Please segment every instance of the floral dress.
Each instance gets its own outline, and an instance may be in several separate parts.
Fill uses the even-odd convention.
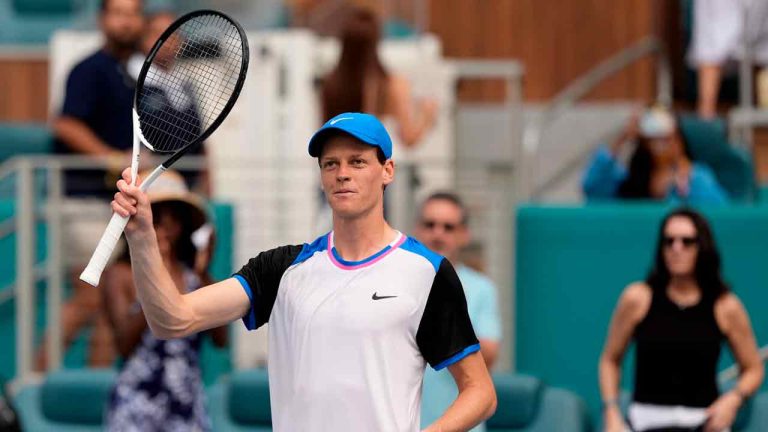
[[[148,328],[143,333],[141,342],[134,352],[125,362],[110,396],[107,412],[107,430],[116,432],[193,431],[207,431],[211,429],[210,421],[205,411],[205,401],[199,361],[199,352],[201,341],[201,334],[195,334],[184,338],[169,340],[160,340],[154,337]],[[199,279],[190,271],[186,271],[184,277],[188,292],[198,288],[200,284]],[[138,303],[133,307],[140,307]]]

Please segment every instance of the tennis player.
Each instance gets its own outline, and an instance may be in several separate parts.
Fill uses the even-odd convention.
[[[346,112],[331,119],[316,132],[309,142],[309,155],[318,158],[322,187],[333,213],[333,231],[308,244],[280,247],[258,254],[230,279],[181,295],[161,262],[148,197],[130,182],[130,170],[125,170],[112,206],[115,212],[132,217],[125,231],[130,248],[137,293],[150,327],[159,338],[178,338],[241,318],[250,330],[269,322],[269,372],[273,427],[275,431],[418,431],[419,425],[421,387],[426,362],[435,369],[449,368],[460,392],[452,405],[427,431],[466,431],[491,415],[496,407],[495,392],[470,321],[462,286],[449,261],[389,226],[383,215],[383,191],[395,178],[391,139],[381,122],[372,115]]]

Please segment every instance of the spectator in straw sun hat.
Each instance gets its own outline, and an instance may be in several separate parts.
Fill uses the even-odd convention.
[[[124,362],[115,387],[111,393],[107,415],[109,430],[158,430],[168,428],[175,430],[210,430],[210,423],[205,411],[201,373],[198,356],[203,333],[194,333],[183,338],[164,340],[156,338],[149,329],[133,283],[134,279],[128,257],[123,258],[107,270],[103,292],[104,302],[117,349]],[[183,178],[175,171],[169,171],[160,176],[147,193],[153,214],[160,261],[168,272],[177,291],[183,295],[213,282],[207,270],[211,257],[212,242],[198,238],[211,234],[206,224],[207,217],[204,201],[198,196],[189,192]],[[216,345],[223,346],[227,338],[226,327],[217,327],[209,331]]]

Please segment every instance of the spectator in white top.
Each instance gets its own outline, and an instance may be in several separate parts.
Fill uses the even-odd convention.
[[[693,32],[688,61],[698,70],[698,94],[697,111],[702,118],[714,118],[717,114],[717,105],[722,75],[729,62],[740,58],[744,55],[743,44],[745,37],[750,47],[754,63],[764,66],[768,64],[768,2],[764,0],[695,0],[693,4]]]

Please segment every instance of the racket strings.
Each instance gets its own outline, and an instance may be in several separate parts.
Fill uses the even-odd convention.
[[[173,152],[199,138],[220,116],[236,90],[243,63],[243,42],[237,28],[229,21],[217,15],[202,15],[185,22],[159,46],[136,100],[142,133],[154,150],[160,152]]]

